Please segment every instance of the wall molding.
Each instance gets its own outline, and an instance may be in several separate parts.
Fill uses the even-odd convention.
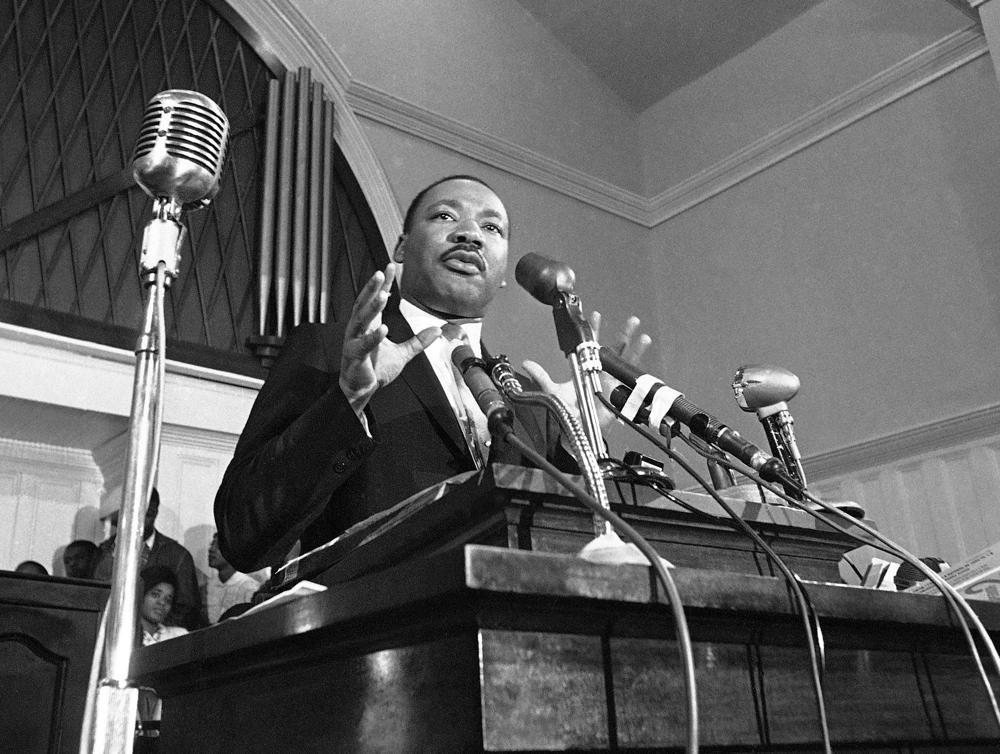
[[[162,445],[171,445],[180,450],[204,450],[232,454],[240,436],[221,432],[214,432],[195,428],[166,425],[162,427],[161,440]]]
[[[358,81],[353,81],[348,90],[349,100],[356,114],[371,121],[382,124],[502,170],[639,224],[647,224],[649,215],[649,202],[641,196],[559,162],[542,154],[509,142]]]
[[[134,388],[135,356],[132,352],[0,322],[0,395],[20,401],[32,401],[60,408],[88,411],[113,420],[93,425],[101,437],[93,436],[91,448],[100,443],[128,418]],[[168,359],[166,364],[164,424],[239,434],[262,383],[260,379],[185,364]]]
[[[980,27],[974,25],[950,34],[880,73],[835,97],[651,199],[649,223],[654,227],[742,182],[929,84],[990,51]]]
[[[85,472],[86,481],[100,485],[103,481],[100,471],[89,450],[72,448],[46,443],[15,440],[8,438],[0,438],[0,466],[15,468],[21,471],[30,471],[29,467],[43,467],[60,470],[70,469]]]
[[[889,435],[865,441],[836,450],[805,457],[802,462],[808,479],[812,482],[875,468],[922,455],[941,451],[963,444],[1000,435],[1000,403],[916,427]]]
[[[650,229],[710,199],[989,52],[982,28],[977,22],[948,35],[885,70],[656,195],[647,197],[586,173],[540,153],[499,138],[353,78],[342,59],[314,25],[291,0],[258,3],[251,0],[228,0],[230,6],[249,29],[266,30],[257,37],[261,47],[288,67],[309,66],[335,102],[335,138],[346,155],[365,194],[387,249],[392,249],[401,226],[401,213],[384,171],[360,125],[361,119],[376,122],[491,166]]]
[[[645,197],[589,175],[546,156],[491,135],[354,79],[347,86],[348,101],[357,115],[479,161],[650,229],[700,204],[931,83],[990,51],[980,25],[974,24],[946,36],[896,64],[795,119],[655,196]]]

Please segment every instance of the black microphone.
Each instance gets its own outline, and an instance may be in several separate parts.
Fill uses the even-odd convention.
[[[466,344],[459,344],[452,352],[452,361],[461,374],[465,382],[487,419],[487,424],[491,435],[505,436],[513,431],[513,413],[507,405],[486,370],[486,364],[481,358],[477,357],[470,346]]]
[[[144,112],[142,125],[133,156],[132,171],[137,184],[155,200],[166,199],[181,205],[185,209],[196,209],[206,206],[219,191],[221,174],[226,152],[229,129],[228,120],[216,103],[202,93],[185,90],[168,90],[157,94],[149,101]]]
[[[559,293],[574,292],[575,274],[568,265],[535,253],[528,253],[521,257],[515,268],[515,280],[536,299],[547,305],[553,305]]]
[[[711,415],[689,401],[680,393],[621,358],[611,349],[601,346],[600,355],[603,370],[627,386],[626,390],[616,388],[608,398],[619,411],[638,396],[631,395],[637,384],[644,393],[641,397],[640,407],[649,407],[646,423],[666,438],[671,436],[670,424],[666,417],[680,422],[689,428],[693,434],[729,453],[761,475],[765,480],[783,483],[793,483],[779,460],[768,454]]]

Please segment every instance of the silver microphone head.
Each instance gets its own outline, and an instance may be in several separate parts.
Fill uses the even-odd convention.
[[[170,199],[188,210],[205,207],[219,191],[221,174],[226,152],[229,130],[228,120],[216,103],[201,93],[185,90],[169,90],[156,94],[147,104],[132,163],[133,176],[140,187],[155,199]]]
[[[732,381],[732,388],[737,402],[742,410],[750,412],[755,411],[759,413],[768,409],[787,410],[785,403],[796,395],[801,385],[798,377],[789,371],[780,367],[765,365],[747,365],[739,368]]]

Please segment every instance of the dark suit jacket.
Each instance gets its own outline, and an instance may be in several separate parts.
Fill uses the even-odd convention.
[[[343,338],[343,324],[302,324],[291,333],[257,398],[215,499],[215,514],[222,553],[237,569],[247,571],[279,563],[298,539],[304,552],[324,544],[354,524],[444,479],[475,468],[456,417],[430,363],[423,354],[411,361],[396,380],[377,391],[365,411],[372,435],[370,439],[340,389],[338,382]],[[576,468],[568,454],[560,448],[558,424],[537,408],[517,407],[515,432],[567,471]],[[413,336],[393,297],[383,316],[391,341],[400,342]],[[522,463],[521,454],[506,444],[495,443],[490,460],[517,464]]]
[[[177,579],[178,585],[171,611],[164,623],[171,626],[181,626],[192,631],[207,624],[202,617],[201,593],[198,582],[196,569],[190,552],[175,540],[156,530],[153,546],[143,567],[164,566],[172,570]],[[99,554],[94,578],[105,581],[110,581],[112,575],[116,537],[112,537],[99,545]]]

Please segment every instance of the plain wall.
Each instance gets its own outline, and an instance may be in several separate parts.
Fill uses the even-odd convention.
[[[804,386],[791,404],[804,453],[819,453],[995,404],[1000,393],[997,353],[1000,342],[1000,262],[995,251],[1000,234],[1000,215],[993,210],[995,186],[1000,185],[998,111],[997,86],[989,59],[982,58],[654,229],[648,268],[673,281],[657,302],[657,317],[673,323],[670,344],[677,358],[668,366],[679,384],[701,386],[710,405],[721,405],[735,368],[744,363],[775,363],[796,372]],[[739,412],[732,402],[729,417],[739,420]]]

